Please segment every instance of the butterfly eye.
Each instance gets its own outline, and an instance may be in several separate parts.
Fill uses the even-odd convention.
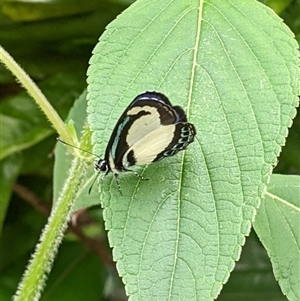
[[[101,160],[96,160],[94,166],[95,170],[98,171],[107,172],[109,169],[109,167],[106,160],[104,159],[99,159]]]

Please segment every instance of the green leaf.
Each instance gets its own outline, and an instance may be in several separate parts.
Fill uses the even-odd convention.
[[[300,280],[300,230],[299,226],[300,214],[300,176],[272,175],[268,190],[258,212],[254,225],[255,230],[267,251],[272,263],[276,279],[278,280],[282,290],[289,300],[300,300],[300,294],[299,290]]]
[[[186,111],[189,121],[195,124],[198,133],[195,140],[186,151],[140,170],[150,181],[142,182],[131,174],[120,176],[123,197],[119,194],[115,181],[110,174],[101,186],[101,197],[110,244],[114,248],[113,254],[131,300],[212,300],[217,297],[240,255],[241,248],[249,231],[267,183],[296,111],[299,79],[299,63],[297,45],[292,33],[270,9],[255,1],[180,1],[162,0],[158,1],[137,1],[116,20],[110,24],[94,50],[88,74],[88,120],[93,133],[94,153],[103,154],[116,121],[133,98],[142,91],[159,91],[167,95],[173,104],[181,105]]]
[[[0,152],[0,159],[2,159],[9,155],[30,147],[50,135],[53,131],[46,122],[46,119],[29,96],[23,94],[1,104],[1,128],[5,129],[5,131],[1,131],[0,138],[1,143]]]
[[[5,102],[1,103],[0,107],[1,113],[1,128],[6,130],[0,132],[0,159],[4,158],[9,155],[28,148],[44,139],[53,133],[53,130],[50,126],[46,118],[30,97],[23,92],[9,99]],[[62,116],[67,114],[63,111],[69,110],[70,102],[73,101],[76,90],[83,89],[84,85],[81,80],[81,76],[77,73],[66,72],[66,73],[57,74],[42,83],[41,88],[49,100]]]

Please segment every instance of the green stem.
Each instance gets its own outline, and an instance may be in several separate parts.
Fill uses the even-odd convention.
[[[82,160],[81,153],[80,155],[74,159],[70,168],[68,177],[62,190],[62,192],[52,211],[47,223],[42,233],[40,240],[25,272],[13,300],[16,301],[24,301],[39,300],[42,291],[45,285],[46,276],[50,271],[56,254],[63,238],[64,232],[67,227],[70,216],[72,212],[72,208],[86,171],[87,169],[86,160]],[[86,127],[83,132],[80,147],[90,142],[91,133],[88,127]]]
[[[21,282],[14,298],[14,301],[25,301],[38,300],[45,284],[47,273],[49,273],[59,246],[63,238],[63,235],[70,217],[73,204],[82,179],[86,169],[85,163],[79,158],[75,158],[71,166],[69,177],[64,186],[63,191],[52,212],[40,238],[40,243],[38,244]]]
[[[74,202],[86,170],[85,160],[78,156],[73,161],[70,169],[68,178],[66,181],[61,194],[53,209],[46,225],[41,235],[40,242],[36,247],[36,249],[19,285],[18,289],[14,297],[14,301],[25,301],[38,300],[45,285],[46,275],[50,272],[55,255],[57,254],[58,248],[61,242],[71,214]],[[0,45],[0,61],[15,75],[17,79],[25,88],[45,114],[62,139],[72,144],[75,144],[72,139],[64,123],[39,89],[35,84],[6,51]],[[85,128],[81,141],[85,144],[90,143],[90,137],[91,133],[88,128]]]
[[[41,91],[25,72],[5,50],[1,45],[0,48],[0,61],[5,65],[7,69],[11,71],[17,79],[24,87],[27,91],[32,97],[47,117],[52,125],[63,140],[68,142],[72,144],[75,144],[67,130],[65,125],[55,110],[48,101]]]

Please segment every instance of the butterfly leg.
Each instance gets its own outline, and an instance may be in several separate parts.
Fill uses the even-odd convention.
[[[100,177],[100,180],[99,182],[102,182],[104,178],[108,173],[109,172],[104,173],[101,177],[100,176],[100,174],[102,173],[98,172],[97,173],[93,181],[92,182],[92,183],[88,191],[88,194],[90,194],[92,190],[92,188],[97,180],[99,178]]]
[[[117,185],[118,186],[118,190],[119,190],[121,197],[122,195],[122,193],[120,183],[118,178],[118,174],[116,173],[114,173],[114,177]]]
[[[92,190],[92,188],[98,178],[100,174],[101,173],[97,173],[93,180],[91,185],[88,191],[89,196],[90,195]]]
[[[138,173],[132,170],[128,169],[126,171],[132,172],[135,176],[142,180],[149,180],[149,178],[146,178],[141,175]]]

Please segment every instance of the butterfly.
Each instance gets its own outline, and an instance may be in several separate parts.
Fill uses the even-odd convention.
[[[183,109],[179,106],[173,106],[169,100],[164,94],[157,92],[149,92],[147,91],[139,95],[130,103],[117,122],[107,145],[104,158],[96,160],[94,167],[98,173],[105,172],[104,176],[111,172],[113,173],[120,192],[121,190],[118,177],[121,172],[128,171],[133,172],[142,179],[146,179],[130,169],[131,166],[148,164],[174,155],[180,151],[184,150],[189,144],[193,142],[196,134],[195,126],[191,123],[187,122],[187,118]]]

